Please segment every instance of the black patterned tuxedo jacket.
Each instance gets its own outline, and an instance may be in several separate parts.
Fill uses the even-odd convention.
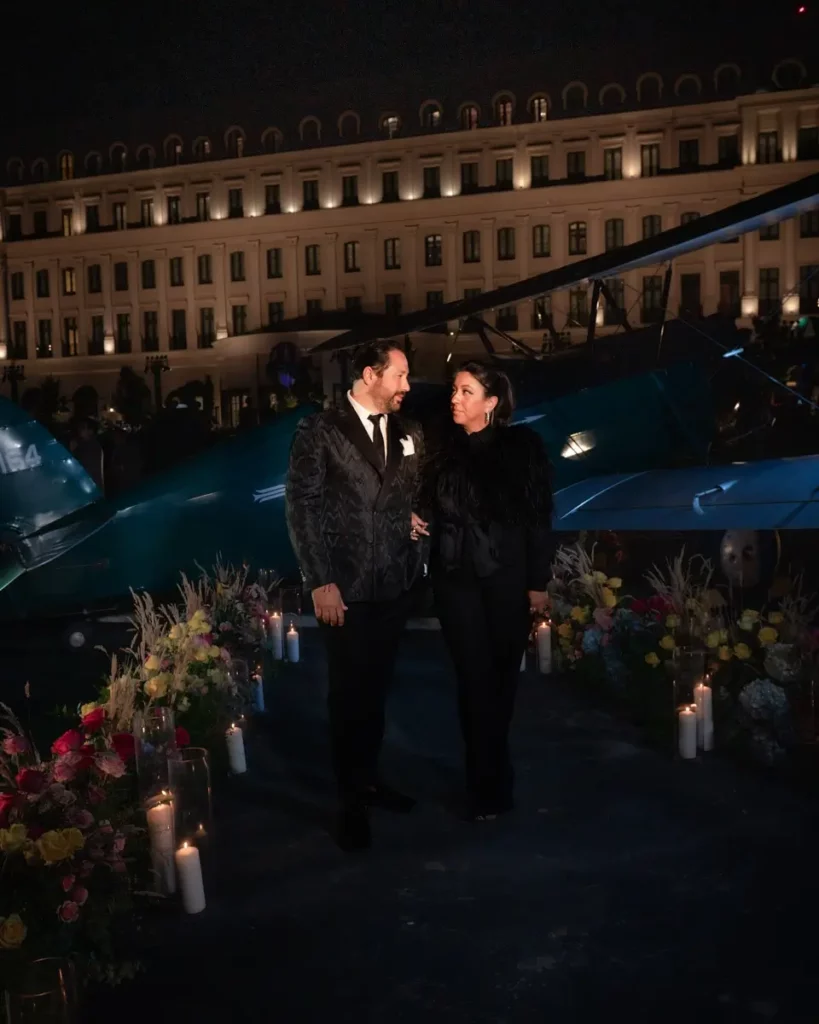
[[[292,444],[286,490],[286,515],[291,541],[308,590],[335,582],[346,602],[393,600],[411,587],[421,572],[426,547],[410,538],[411,515],[418,493],[423,440],[420,427],[391,414],[387,420],[388,441],[385,471],[381,472],[374,445],[357,414],[345,399],[343,406],[308,417],[299,424]]]

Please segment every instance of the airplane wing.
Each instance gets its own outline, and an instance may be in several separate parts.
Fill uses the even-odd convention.
[[[389,336],[379,332],[377,325],[351,330],[321,342],[311,351],[322,352],[346,349],[380,337],[393,337],[438,326],[490,310],[511,305],[559,289],[565,289],[589,280],[605,279],[626,271],[654,265],[734,237],[776,221],[792,218],[819,205],[819,174],[813,174],[798,181],[730,206],[659,234],[613,251],[596,255],[471,298],[413,312],[397,319]]]
[[[556,492],[553,525],[557,531],[611,530],[669,531],[811,529],[819,528],[819,456],[810,456],[669,470],[654,470],[594,477],[579,481]]]

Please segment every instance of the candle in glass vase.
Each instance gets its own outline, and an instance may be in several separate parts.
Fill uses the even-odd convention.
[[[286,635],[287,645],[287,659],[292,663],[299,663],[299,636],[298,632],[292,624]]]
[[[198,849],[186,841],[175,853],[175,861],[182,897],[183,907],[186,913],[193,914],[203,911],[206,905],[200,858]]]
[[[714,736],[712,694],[712,688],[704,681],[695,686],[694,693],[697,721],[697,743],[699,748],[704,751],[713,750]]]
[[[547,621],[543,621],[538,625],[536,633],[538,662],[539,670],[541,674],[551,674],[552,665],[551,624]]]
[[[163,791],[161,797],[147,809],[146,814],[152,864],[160,889],[168,894],[176,891],[174,864],[174,806],[169,793]]]
[[[243,774],[247,769],[243,735],[242,730],[234,723],[226,732],[227,749],[228,753],[230,770],[233,774]]]
[[[269,619],[269,640],[271,649],[275,660],[283,660],[283,638],[284,634],[282,617],[278,612],[274,612]]]
[[[264,712],[265,706],[263,683],[263,679],[261,673],[256,672],[252,678],[252,701],[254,710],[258,712]]]
[[[678,713],[678,743],[680,757],[684,759],[692,759],[696,757],[697,747],[697,722],[696,705],[683,706]]]

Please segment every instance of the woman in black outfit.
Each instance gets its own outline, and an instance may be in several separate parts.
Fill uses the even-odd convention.
[[[513,392],[508,378],[498,369],[476,362],[467,362],[456,375],[451,398],[453,429],[440,451],[430,457],[425,483],[426,507],[430,513],[432,544],[431,571],[440,624],[456,668],[460,719],[464,740],[468,796],[467,817],[484,821],[513,808],[513,773],[508,752],[508,737],[521,661],[529,633],[531,614],[543,614],[547,606],[546,588],[551,563],[551,493],[548,457],[539,436],[525,426],[509,426],[513,410]]]

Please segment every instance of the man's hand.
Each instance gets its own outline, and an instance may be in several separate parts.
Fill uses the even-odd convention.
[[[550,606],[549,595],[547,591],[530,591],[528,593],[531,614],[542,616],[546,614]]]
[[[337,585],[331,583],[317,588],[312,591],[312,597],[317,620],[331,626],[344,626],[344,613],[347,609]]]
[[[429,536],[428,523],[421,519],[414,511],[411,515],[411,527],[410,536],[413,541],[417,541],[420,536]]]

